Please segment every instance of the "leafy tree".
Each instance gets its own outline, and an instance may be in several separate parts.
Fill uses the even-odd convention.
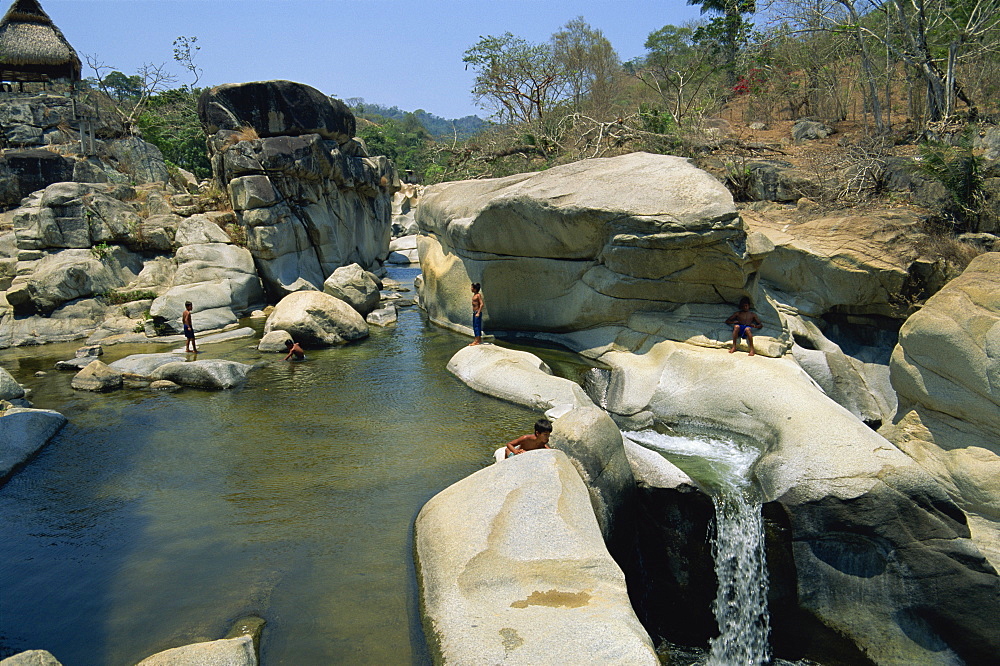
[[[361,123],[357,135],[366,143],[369,153],[384,155],[390,158],[399,170],[411,171],[418,180],[423,180],[425,170],[432,163],[428,147],[431,137],[421,124],[414,113],[408,113],[400,120],[378,117],[376,121],[369,120]]]
[[[202,89],[189,89],[185,87],[165,91],[149,98],[147,106],[137,120],[137,127],[143,139],[157,146],[169,163],[190,171],[200,178],[205,178],[211,176],[211,166],[208,160],[204,133],[197,112],[197,101]]]
[[[472,93],[487,108],[492,108],[500,122],[526,122],[542,117],[547,110],[561,99],[565,82],[562,68],[556,59],[551,46],[546,44],[533,44],[506,31],[503,35],[481,37],[477,43],[465,52],[463,61],[477,72]]]
[[[600,30],[591,27],[582,16],[569,21],[563,28],[552,35],[551,40],[554,60],[566,77],[570,99],[575,110],[580,110],[585,100],[596,109],[606,109],[614,101],[618,80],[621,73],[621,64],[617,54],[611,44]]]
[[[737,58],[742,46],[746,43],[752,25],[748,20],[744,19],[744,15],[756,12],[756,0],[688,0],[687,5],[701,5],[701,14],[710,13],[718,15],[698,30],[695,39],[701,41],[717,41],[723,57],[723,66],[727,75],[729,87],[735,86],[737,76]]]
[[[143,88],[143,83],[138,75],[128,76],[119,71],[115,70],[107,74],[98,84],[106,89],[109,96],[120,103],[129,100],[138,98],[142,94]]]

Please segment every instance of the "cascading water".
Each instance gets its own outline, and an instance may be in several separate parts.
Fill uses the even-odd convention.
[[[715,506],[715,524],[712,547],[719,588],[712,608],[721,634],[710,641],[709,655],[703,663],[707,666],[758,666],[770,662],[768,637],[770,626],[767,605],[768,582],[764,551],[764,535],[761,508],[748,477],[749,469],[760,453],[754,448],[719,439],[670,436],[651,431],[623,432],[626,437],[640,445],[662,454],[710,492]]]

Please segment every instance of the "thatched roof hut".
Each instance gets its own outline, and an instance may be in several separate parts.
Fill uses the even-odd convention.
[[[81,80],[81,61],[63,34],[41,7],[38,0],[15,0],[0,21],[0,81],[48,81],[56,79]]]

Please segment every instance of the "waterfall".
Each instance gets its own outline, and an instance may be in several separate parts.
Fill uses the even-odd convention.
[[[769,633],[770,628],[767,600],[768,583],[764,549],[764,534],[760,503],[749,480],[749,470],[759,454],[756,449],[723,439],[669,436],[652,431],[622,433],[638,444],[661,454],[682,469],[711,494],[715,508],[712,548],[718,582],[717,595],[712,607],[720,632],[719,636],[710,640],[709,655],[703,663],[707,666],[759,666],[770,662]]]

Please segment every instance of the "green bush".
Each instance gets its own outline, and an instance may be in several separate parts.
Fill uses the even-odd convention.
[[[143,300],[154,299],[159,296],[156,292],[149,290],[133,290],[135,291],[118,292],[110,291],[99,295],[99,299],[107,305],[119,305],[136,301]]]

